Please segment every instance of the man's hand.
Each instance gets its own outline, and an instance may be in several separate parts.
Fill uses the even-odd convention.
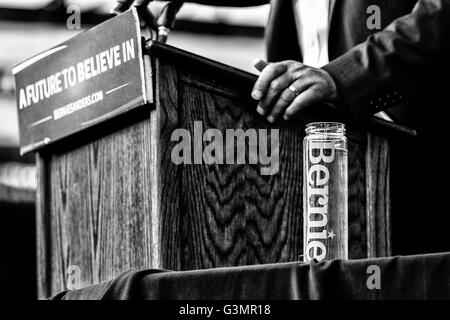
[[[324,70],[307,66],[299,62],[291,60],[267,64],[261,61],[255,63],[255,68],[263,69],[253,89],[252,94],[252,98],[259,101],[257,112],[264,116],[267,116],[267,120],[272,123],[276,121],[282,116],[286,121],[297,115],[312,105],[321,102],[331,102],[339,100],[336,85],[331,76]]]

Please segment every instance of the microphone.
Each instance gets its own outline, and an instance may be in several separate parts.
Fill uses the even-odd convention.
[[[116,5],[112,10],[112,14],[118,15],[126,11],[130,8],[134,1],[135,0],[117,0]]]
[[[152,0],[117,0],[117,4],[112,11],[112,13],[118,15],[128,10],[132,6],[137,7],[141,15],[149,27],[153,28],[158,27],[158,41],[164,43],[166,42],[169,34],[174,27],[175,23],[175,19],[177,14],[181,8],[184,2],[183,0],[174,0],[166,4],[163,8],[156,23],[155,22],[153,17],[147,8],[149,4]]]
[[[152,0],[137,0],[134,2],[134,6],[137,7],[141,7],[141,6],[146,8]]]
[[[117,0],[117,5],[113,8],[112,13],[118,15],[126,11],[134,4],[135,7],[144,7],[146,8],[152,0]]]
[[[158,41],[164,43],[165,43],[169,34],[174,27],[175,23],[175,19],[177,14],[183,5],[184,1],[180,0],[176,0],[170,2],[164,6],[157,21],[159,26],[158,29]]]

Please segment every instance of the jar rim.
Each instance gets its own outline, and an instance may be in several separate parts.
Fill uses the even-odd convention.
[[[313,122],[307,124],[305,130],[306,134],[345,134],[346,129],[345,128],[345,124],[337,122]]]

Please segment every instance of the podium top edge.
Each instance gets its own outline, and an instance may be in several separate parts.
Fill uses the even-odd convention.
[[[235,77],[240,78],[240,80],[248,82],[255,82],[257,79],[257,75],[251,73],[235,67],[210,59],[206,57],[195,54],[173,46],[152,40],[146,42],[144,49],[144,53],[158,57],[162,57],[172,59],[171,61],[178,64],[186,62],[190,62],[196,64],[201,64],[208,68],[208,67],[215,71],[224,72]]]
[[[207,69],[225,76],[245,85],[253,86],[254,82],[257,80],[258,76],[249,72],[240,69],[211,59],[198,55],[170,45],[158,42],[153,40],[150,40],[145,43],[144,54],[148,54],[156,57],[168,59],[175,64],[181,64],[193,66],[197,66],[202,65],[204,69]],[[418,134],[416,130],[398,123],[392,122],[373,116],[368,121],[365,126],[384,135],[394,134],[395,135],[411,137],[416,137]]]

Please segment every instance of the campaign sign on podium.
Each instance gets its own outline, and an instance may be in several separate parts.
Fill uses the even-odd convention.
[[[21,154],[23,154],[58,140],[149,102],[146,92],[142,51],[142,42],[138,15],[136,10],[132,9],[97,26],[14,67],[13,71],[16,87],[16,96],[19,118]]]

